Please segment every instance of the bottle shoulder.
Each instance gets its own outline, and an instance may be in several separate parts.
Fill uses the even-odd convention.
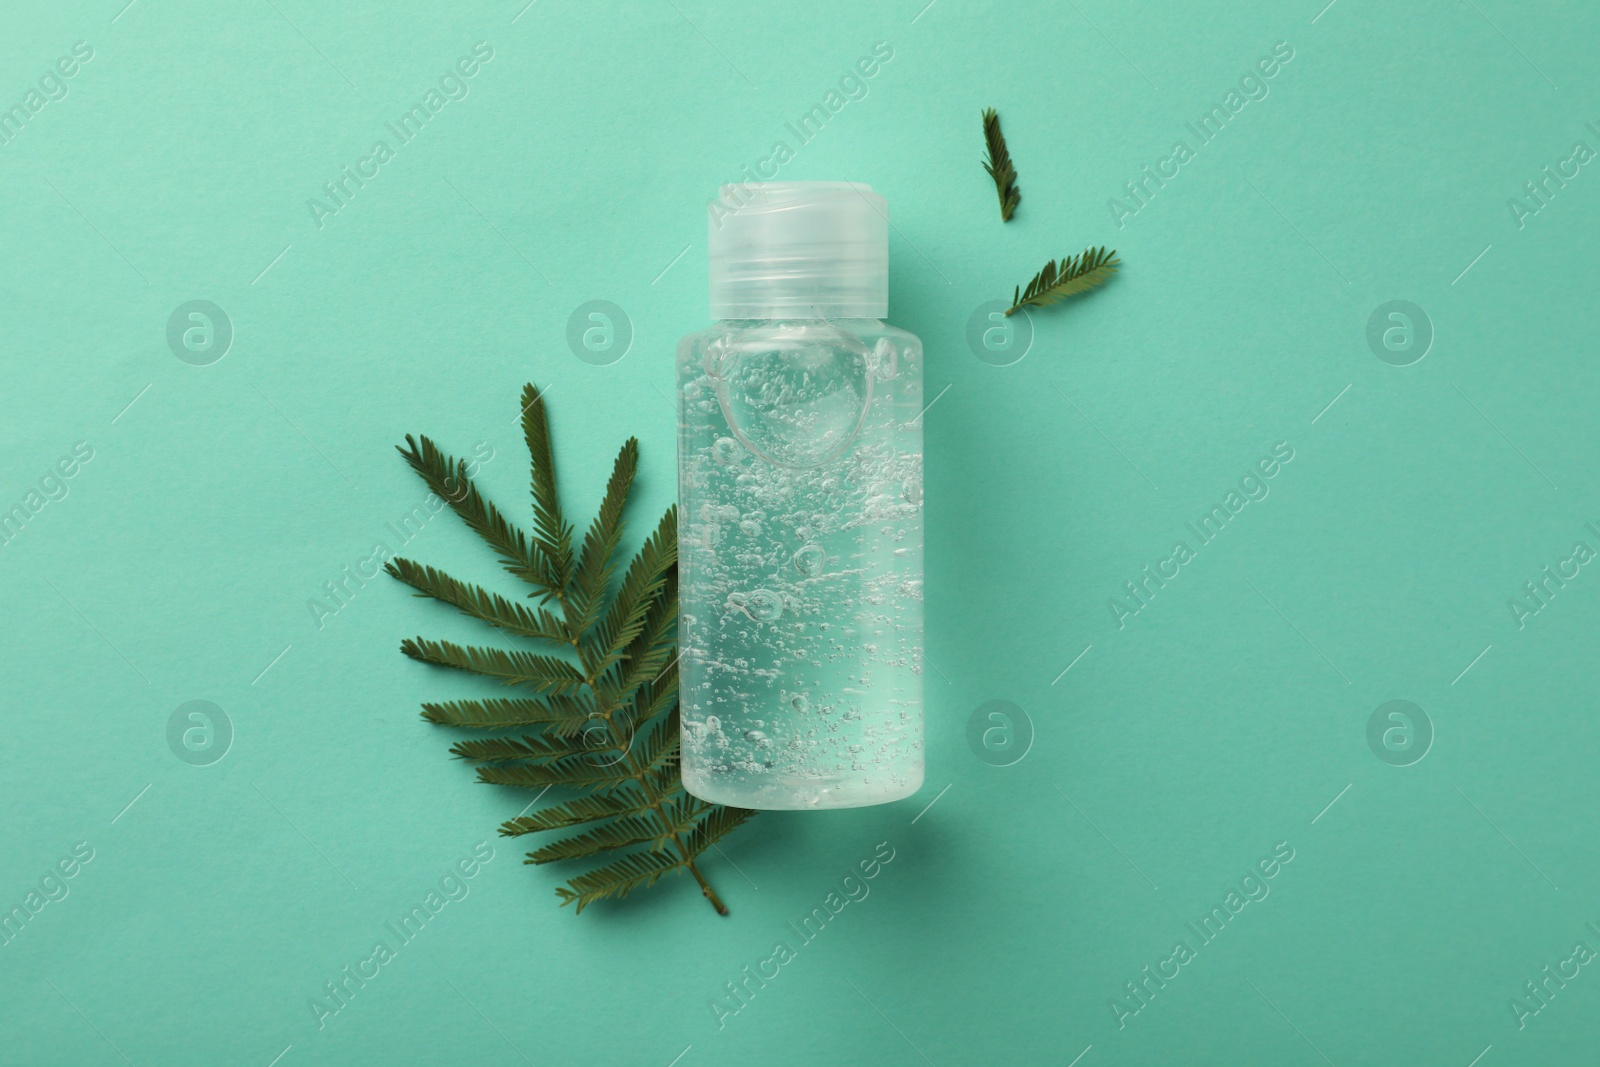
[[[921,351],[922,345],[920,337],[908,330],[885,323],[880,323],[881,335],[904,349],[908,350]]]
[[[716,342],[802,339],[815,342],[820,333],[839,331],[864,341],[872,342],[885,338],[902,345],[921,347],[921,339],[909,331],[878,319],[852,319],[730,320],[719,321],[682,337],[678,344],[679,354],[700,350]]]

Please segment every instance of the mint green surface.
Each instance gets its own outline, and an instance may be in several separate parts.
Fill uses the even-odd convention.
[[[1525,0],[1208,4],[790,4],[358,3],[71,0],[9,9],[0,41],[0,107],[19,103],[79,40],[94,53],[0,150],[6,373],[0,400],[0,511],[21,504],[81,441],[93,452],[2,548],[0,907],[19,906],[63,858],[75,874],[0,950],[0,1059],[16,1064],[897,1064],[1579,1064],[1595,1056],[1600,978],[1573,950],[1600,951],[1595,640],[1600,579],[1573,548],[1600,549],[1594,333],[1600,173],[1570,158],[1600,143],[1600,8]],[[480,478],[498,502],[523,515],[527,465],[513,417],[523,381],[548,385],[567,504],[587,516],[623,437],[642,439],[633,537],[672,500],[671,344],[706,323],[705,201],[782,139],[794,153],[780,177],[868,181],[893,211],[891,320],[927,343],[928,785],[887,808],[761,816],[705,864],[733,914],[719,919],[686,878],[576,917],[496,827],[532,797],[476,785],[416,705],[477,690],[398,655],[401,637],[479,632],[381,577],[319,623],[309,605],[425,497],[391,447],[408,431],[494,451]],[[1127,266],[1102,292],[1033,316],[1034,348],[1010,367],[980,362],[964,341],[968,315],[1058,256],[1104,242]],[[494,858],[323,1027],[307,1005],[483,841]],[[567,316],[595,298],[624,307],[635,334],[625,359],[600,367],[567,350]],[[505,589],[510,581],[459,522],[431,517],[404,552]],[[1021,761],[993,767],[967,746],[968,716],[990,699],[1021,705],[1036,735]],[[1367,347],[1368,316],[1391,299],[1419,304],[1435,331],[1425,359],[1394,367]],[[235,329],[226,358],[195,367],[168,348],[167,318],[191,299],[219,304]],[[192,699],[224,708],[235,735],[220,763],[190,766],[167,746],[167,720]],[[1390,699],[1422,707],[1435,735],[1421,761],[1395,767],[1368,748],[1368,718]],[[1000,109],[1024,198],[1005,226],[981,158],[980,108]],[[480,41],[494,54],[409,144],[386,130]],[[1280,41],[1294,55],[1207,145],[1187,130]],[[1294,454],[1209,545],[1186,531],[1282,441]],[[788,129],[879,43],[894,54],[805,146]],[[1189,930],[1283,842],[1293,855],[1209,944]],[[895,857],[808,943],[792,929],[883,842]],[[1120,229],[1107,202],[1182,139],[1194,156]],[[394,156],[321,226],[306,202],[383,138]],[[1195,556],[1120,629],[1108,602],[1182,540]],[[1508,603],[1547,567],[1577,572],[1520,626]],[[723,989],[747,968],[779,968],[742,1006]],[[1522,189],[1548,165],[1573,175],[1539,207]],[[1143,1006],[1123,986],[1179,966]]]

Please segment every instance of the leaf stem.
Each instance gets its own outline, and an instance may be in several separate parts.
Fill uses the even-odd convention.
[[[694,855],[684,843],[679,833],[672,832],[669,839],[677,850],[683,862],[700,887],[703,894],[720,916],[726,917],[730,912],[696,864]],[[634,760],[631,744],[621,749],[621,759],[626,761],[634,779],[641,782],[649,767],[641,765]],[[661,798],[657,798],[648,805],[647,810],[653,813],[663,830],[672,830],[673,823],[664,810]],[[620,706],[604,714],[603,718],[609,726],[613,712],[620,710]],[[595,679],[589,679],[588,684],[598,703],[599,695],[595,690]]]
[[[687,859],[687,868],[699,884],[704,895],[716,910],[718,914],[725,917],[730,913],[715,891],[702,874],[693,859]],[[674,841],[682,851],[683,846],[675,834]]]

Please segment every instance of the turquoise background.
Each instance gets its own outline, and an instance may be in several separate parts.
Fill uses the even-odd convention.
[[[938,1064],[1569,1064],[1593,1059],[1600,978],[1586,966],[1519,1028],[1511,998],[1600,934],[1595,640],[1600,579],[1586,567],[1520,628],[1507,602],[1600,525],[1594,349],[1598,175],[1586,166],[1520,226],[1507,202],[1600,124],[1600,11],[1593,4],[1482,0],[997,5],[958,0],[754,5],[678,0],[634,4],[76,1],[9,6],[0,45],[0,106],[10,107],[80,40],[95,54],[0,152],[6,387],[0,395],[0,511],[20,503],[79,441],[94,455],[1,551],[1,904],[9,910],[81,841],[94,856],[0,953],[0,1048],[17,1064]],[[568,508],[587,517],[622,438],[637,433],[644,453],[631,530],[639,537],[674,492],[670,345],[706,322],[705,205],[882,41],[894,54],[780,176],[866,181],[892,206],[892,319],[927,343],[928,785],[892,807],[759,817],[705,864],[733,914],[719,919],[685,878],[580,917],[556,906],[557,871],[521,866],[522,847],[493,833],[530,798],[477,785],[416,705],[473,689],[397,654],[402,636],[475,636],[465,621],[380,578],[319,626],[307,605],[424,496],[390,446],[419,431],[464,454],[486,442],[485,490],[522,515],[527,464],[513,419],[522,382],[548,385]],[[1120,249],[1126,272],[1094,296],[1034,315],[1033,349],[1009,367],[979,361],[963,339],[968,316],[1057,256],[1102,242]],[[307,1003],[481,841],[494,859],[321,1031]],[[494,59],[320,229],[307,203],[479,41]],[[1121,629],[1107,604],[1281,441],[1294,460]],[[1108,204],[1280,41],[1294,59],[1120,229]],[[1295,858],[1143,1006],[1125,991],[1281,841]],[[567,316],[593,298],[624,307],[635,335],[625,359],[596,367],[567,350]],[[1435,335],[1425,359],[1394,367],[1367,346],[1368,316],[1396,298],[1424,308]],[[235,734],[221,762],[191,767],[167,747],[167,720],[191,699],[224,708]],[[167,318],[195,298],[224,308],[235,337],[220,362],[190,366],[167,345]],[[453,517],[428,521],[406,553],[504,588],[509,579]],[[1395,767],[1368,748],[1368,718],[1395,698],[1420,706],[1435,734],[1425,759]],[[1020,705],[1034,736],[1020,761],[993,767],[966,744],[968,718],[991,699]],[[1024,199],[1004,226],[981,159],[980,108],[1001,110]],[[883,841],[895,857],[811,944],[790,929]],[[782,939],[797,956],[720,1027],[710,1002]]]

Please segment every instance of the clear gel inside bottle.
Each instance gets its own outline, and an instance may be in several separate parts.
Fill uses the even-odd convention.
[[[685,337],[678,347],[680,677],[682,777],[688,792],[713,802],[759,809],[850,807],[895,801],[916,791],[923,781],[923,562],[922,347],[917,337],[881,322],[887,306],[887,205],[867,185],[798,182],[726,187],[709,212],[713,328]]]

